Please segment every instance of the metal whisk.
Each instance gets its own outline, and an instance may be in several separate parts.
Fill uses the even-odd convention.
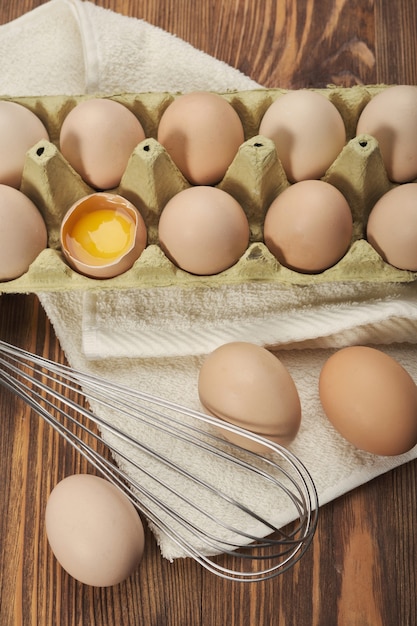
[[[106,478],[121,489],[144,516],[155,533],[164,535],[180,556],[190,556],[207,569],[223,578],[244,581],[265,580],[289,569],[301,558],[312,540],[317,522],[318,498],[312,478],[302,463],[288,450],[261,437],[205,414],[115,383],[96,375],[86,374],[0,341],[0,383],[14,392],[76,448]],[[226,440],[229,432],[265,445],[265,454],[254,453]],[[114,459],[108,459],[98,453],[91,444],[91,437],[106,444]],[[221,553],[241,557],[230,560],[239,564],[234,570],[222,564]],[[68,397],[81,390],[88,402],[88,410]]]

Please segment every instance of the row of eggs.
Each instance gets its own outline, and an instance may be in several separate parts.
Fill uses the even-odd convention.
[[[242,121],[233,106],[221,95],[207,92],[192,92],[176,97],[162,114],[157,131],[157,139],[166,150],[180,171],[192,185],[215,185],[222,179],[245,138]],[[273,140],[289,182],[321,178],[346,144],[346,132],[344,120],[335,105],[327,98],[318,92],[307,90],[294,90],[286,93],[274,101],[267,109],[260,122],[259,134]],[[59,146],[63,155],[78,174],[94,189],[103,190],[113,189],[119,184],[132,151],[145,137],[143,126],[134,113],[117,101],[104,98],[91,98],[78,103],[64,118],[59,135]],[[386,89],[374,96],[363,109],[357,122],[356,133],[372,135],[378,142],[389,179],[397,183],[409,182],[417,178],[417,86],[397,85]],[[0,152],[0,183],[19,187],[26,151],[37,142],[48,137],[48,132],[39,118],[28,109],[17,103],[3,100],[0,104],[0,128],[2,135],[2,144]]]
[[[379,349],[367,346],[354,345],[336,350],[324,363],[321,369],[318,382],[318,394],[325,416],[340,435],[358,449],[377,455],[388,456],[404,454],[417,444],[417,387],[408,371],[395,359]],[[263,347],[249,342],[236,341],[221,345],[208,355],[203,362],[198,374],[198,392],[201,403],[205,410],[219,418],[240,426],[283,446],[288,446],[297,436],[301,424],[302,408],[296,384],[290,372],[279,358]],[[239,444],[255,451],[265,452],[265,446],[259,442],[248,442],[237,435]],[[234,434],[227,434],[231,438],[236,442]]]
[[[244,211],[232,197],[211,185],[222,177],[243,140],[243,129],[239,116],[230,104],[219,94],[197,92],[177,97],[162,114],[157,136],[184,175],[196,185],[173,198],[165,207],[159,223],[160,247],[178,267],[196,275],[213,275],[235,264],[247,248],[251,232]],[[287,93],[273,102],[262,118],[259,131],[274,140],[288,178],[294,183],[277,197],[266,214],[264,226],[264,242],[281,264],[298,272],[318,273],[337,263],[348,250],[352,235],[352,217],[345,198],[334,188],[318,179],[341,150],[346,138],[342,117],[330,100],[316,92],[302,90]],[[373,210],[367,226],[367,239],[385,261],[400,269],[415,271],[417,267],[415,249],[415,187],[407,181],[417,176],[417,142],[412,140],[417,122],[417,86],[395,86],[380,92],[366,105],[359,118],[357,131],[370,133],[377,137],[390,179],[403,184],[387,194]],[[146,227],[139,212],[123,198],[94,194],[71,209],[63,222],[61,237],[64,255],[74,269],[89,276],[103,278],[117,275],[129,269],[147,245]],[[4,187],[19,188],[26,150],[39,140],[47,138],[47,132],[41,121],[28,109],[14,102],[2,101],[0,105],[0,125],[3,139],[0,157],[2,252],[0,280],[9,280],[22,274],[46,245],[47,233],[40,217],[27,200],[20,199]],[[61,127],[60,146],[63,155],[77,172],[95,188],[108,188],[118,184],[133,149],[145,136],[141,123],[128,108],[116,101],[94,98],[79,103],[68,114]],[[17,204],[23,208],[10,213],[9,207]],[[397,220],[400,209],[405,217]]]
[[[263,239],[266,246],[280,264],[300,273],[319,273],[335,265],[347,252],[351,244],[353,229],[352,213],[345,197],[336,187],[320,180],[307,180],[290,185],[276,197],[266,212],[263,227]],[[248,247],[250,239],[250,226],[244,210],[234,197],[221,189],[209,186],[194,186],[179,192],[168,201],[161,213],[158,225],[158,239],[161,249],[174,265],[194,275],[206,276],[218,274],[237,263]],[[75,271],[90,277],[103,279],[116,276],[130,269],[146,248],[148,239],[146,223],[138,209],[124,197],[108,192],[96,192],[80,199],[68,210],[61,224],[61,249],[68,263]],[[402,270],[417,271],[417,183],[406,183],[390,189],[374,205],[366,225],[366,236],[369,243],[387,263]],[[47,246],[47,229],[42,216],[32,201],[18,190],[6,185],[0,185],[0,280],[10,280],[24,274],[36,258]]]

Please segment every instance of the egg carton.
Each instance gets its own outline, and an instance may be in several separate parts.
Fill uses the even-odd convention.
[[[20,190],[35,203],[44,217],[48,232],[48,247],[39,254],[26,273],[18,278],[0,284],[0,292],[43,292],[75,290],[140,289],[169,286],[188,287],[210,287],[259,281],[287,285],[310,285],[336,282],[387,283],[407,283],[416,280],[417,273],[397,269],[386,263],[365,239],[366,222],[373,205],[382,195],[395,186],[388,178],[376,140],[370,136],[355,137],[356,124],[361,112],[370,99],[387,87],[380,85],[345,88],[333,87],[313,90],[326,96],[338,109],[345,123],[347,140],[343,149],[322,178],[341,191],[348,201],[353,217],[353,235],[349,250],[337,264],[319,274],[304,274],[282,266],[269,251],[263,242],[263,223],[266,211],[274,198],[290,184],[286,176],[272,141],[258,134],[262,116],[273,101],[285,93],[284,89],[262,89],[222,94],[239,114],[244,127],[245,139],[224,177],[216,186],[232,195],[243,207],[250,225],[250,242],[244,254],[234,266],[218,274],[210,276],[196,276],[178,268],[165,256],[158,244],[158,222],[161,211],[171,197],[190,186],[164,149],[156,140],[158,124],[163,112],[178,94],[168,93],[120,94],[109,97],[123,104],[138,116],[146,133],[146,139],[137,146],[131,156],[119,186],[112,190],[130,200],[142,214],[148,230],[148,245],[140,257],[129,270],[116,277],[107,279],[93,279],[77,273],[67,265],[60,248],[60,226],[64,215],[74,202],[96,190],[87,185],[59,152],[59,133],[64,118],[77,103],[91,96],[68,97],[62,96],[12,98],[36,114],[48,129],[50,141],[41,141],[28,151]]]

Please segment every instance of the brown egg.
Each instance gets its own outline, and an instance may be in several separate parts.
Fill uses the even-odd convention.
[[[339,112],[332,102],[318,92],[301,89],[288,92],[275,100],[269,107],[262,118],[259,130],[260,134],[274,141],[278,155],[287,177],[290,182],[321,178],[339,154],[346,143],[346,132],[343,119]]]
[[[417,387],[408,372],[394,359],[380,350],[364,346],[354,346],[339,350],[328,359],[322,369],[319,381],[319,393],[324,412],[337,431],[348,441],[358,448],[379,455],[398,455],[406,452],[417,444]]]
[[[145,223],[139,211],[126,199],[119,195],[106,192],[98,192],[79,199],[68,211],[62,220],[60,236],[62,250],[69,265],[78,272],[94,278],[108,278],[116,276],[128,270],[139,257],[146,246],[147,240],[147,232]]]
[[[207,92],[193,92],[179,96],[167,107],[160,120],[157,136],[159,143],[163,145],[180,171],[190,183],[198,185],[212,185],[218,183],[224,176],[244,139],[244,132],[240,118],[232,106],[225,98],[218,94]]]
[[[400,269],[412,271],[417,271],[417,183],[406,183],[392,189],[382,196],[374,206],[370,214],[367,225],[367,240],[386,262]]]
[[[45,223],[41,214],[33,202],[17,189],[0,183],[0,280],[4,281],[17,278],[27,271],[40,252],[47,247],[47,231]]]
[[[409,182],[417,178],[417,86],[407,85],[398,85],[385,89],[373,97],[365,107],[359,118],[357,126],[357,134],[368,134],[373,136],[378,142],[388,176],[392,181],[400,183]]]
[[[159,241],[161,248],[169,259],[180,268],[196,275],[211,275],[216,274],[234,265],[245,251],[248,245],[250,232],[247,218],[240,204],[229,194],[217,188],[204,186],[197,186],[179,192],[165,206],[160,217],[158,229]]]
[[[290,374],[281,361],[265,348],[248,342],[231,342],[221,346],[208,355],[200,368],[198,382],[198,390],[201,403],[208,412],[217,417],[267,438],[282,445],[288,445],[295,437],[299,429],[301,420],[301,404],[295,384]],[[252,443],[231,433],[224,433],[225,437],[249,449],[257,451],[262,447],[256,442]]]
[[[140,122],[128,108],[116,101],[103,98],[92,98],[80,102],[71,110],[62,123],[59,140],[61,153],[78,174],[92,187],[99,190],[107,190],[115,188],[119,184],[133,150],[145,137],[145,133]]]
[[[3,100],[0,104],[0,183],[14,187],[17,189],[20,188],[25,159],[27,151],[36,144],[39,140],[49,140],[48,132],[40,119],[30,110],[24,106],[14,102]]]
[[[352,215],[345,197],[333,186],[325,182],[313,180],[298,182],[287,188],[277,196],[267,211],[264,223],[264,243],[282,265],[302,273],[315,273],[323,271],[337,263],[348,250],[351,240],[353,229]]]
[[[131,502],[118,488],[108,481],[96,476],[87,474],[71,475],[64,479],[55,486],[48,499],[45,516],[46,532],[51,549],[61,566],[75,579],[85,584],[97,587],[105,587],[118,584],[131,575],[141,562],[144,549],[144,530],[139,515]]]

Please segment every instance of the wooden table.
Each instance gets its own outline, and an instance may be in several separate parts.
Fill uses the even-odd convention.
[[[121,586],[104,589],[89,588],[74,581],[60,569],[47,546],[44,527],[44,507],[52,485],[61,477],[87,468],[74,452],[8,393],[0,393],[0,478],[2,487],[0,505],[0,626],[26,625],[41,626],[274,626],[412,626],[417,624],[417,585],[416,462],[404,465],[322,508],[314,545],[294,569],[271,581],[250,585],[221,581],[188,559],[170,564],[162,559],[149,531],[145,557],[139,570]],[[210,54],[234,66],[267,87],[318,87],[333,83],[347,87],[358,83],[417,83],[417,11],[415,1],[357,0],[251,0],[97,0],[95,4],[149,21],[181,37]],[[1,338],[55,358],[64,359],[58,343],[35,296],[14,295],[0,297]],[[0,24],[44,3],[40,0],[12,0],[0,3]]]

